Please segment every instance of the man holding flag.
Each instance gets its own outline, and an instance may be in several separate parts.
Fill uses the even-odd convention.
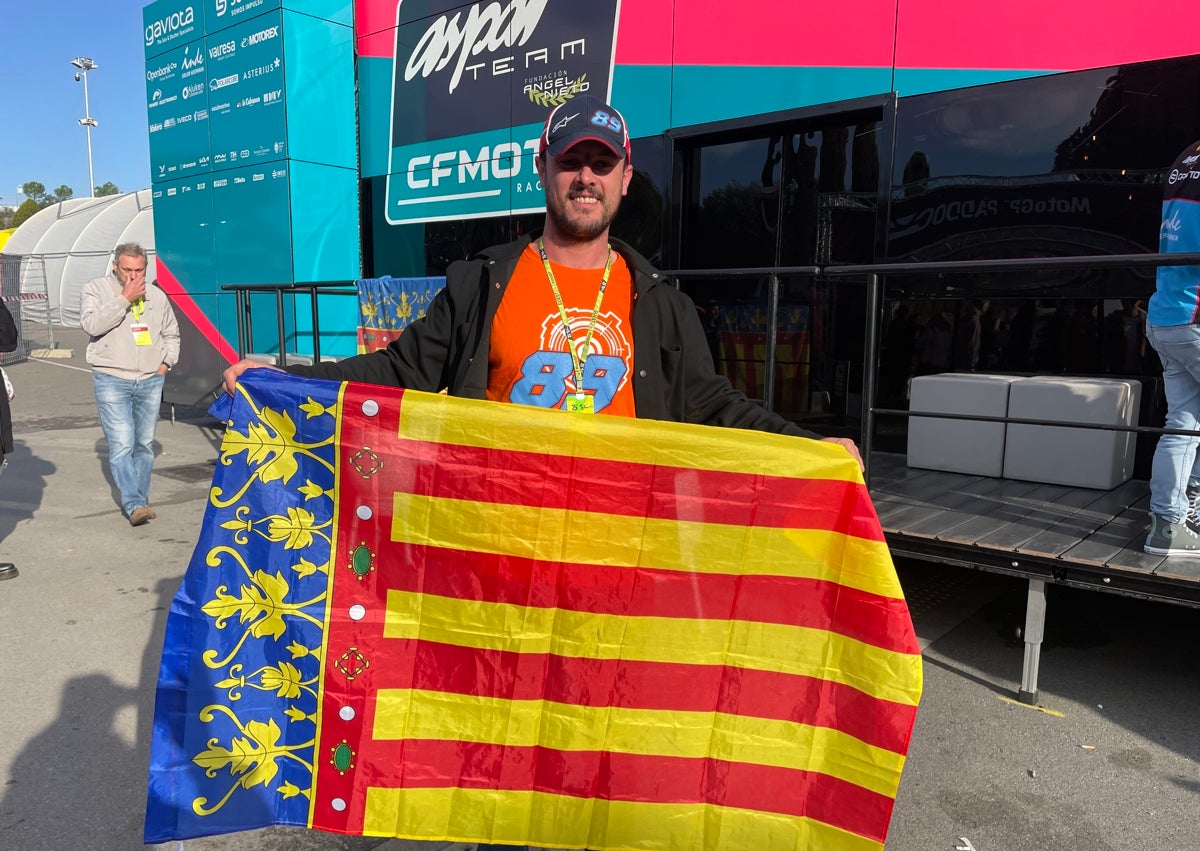
[[[608,235],[632,175],[625,119],[610,106],[583,95],[555,109],[545,124],[537,166],[548,204],[544,233],[454,264],[430,311],[385,349],[335,363],[287,367],[294,375],[345,382],[294,380],[242,360],[223,374],[230,396],[212,410],[228,424],[199,542],[168,620],[156,702],[145,837],[149,843],[284,823],[349,834],[598,849],[787,847],[833,851],[882,851],[922,684],[919,648],[852,440],[821,439],[749,400],[715,372],[695,307],[634,251]]]
[[[337,362],[286,367],[292,374],[385,385],[575,411],[753,429],[824,440],[841,445],[862,464],[852,439],[819,437],[748,399],[716,371],[694,304],[627,244],[609,238],[609,229],[633,176],[629,131],[622,115],[612,106],[584,93],[555,108],[546,119],[535,164],[546,195],[547,212],[542,236],[490,248],[449,268],[446,285],[426,314],[383,350]],[[223,373],[229,393],[244,370],[264,365],[243,359]]]

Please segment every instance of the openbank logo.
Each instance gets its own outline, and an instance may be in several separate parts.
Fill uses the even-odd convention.
[[[190,31],[194,24],[194,9],[190,5],[184,9],[175,11],[158,20],[150,22],[145,29],[145,45],[149,47],[161,42],[171,40]]]
[[[179,67],[177,62],[171,62],[153,70],[148,71],[146,75],[147,81],[152,82],[164,77],[171,76]]]

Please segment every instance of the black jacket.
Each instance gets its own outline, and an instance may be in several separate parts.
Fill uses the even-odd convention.
[[[10,404],[4,388],[0,386],[0,455],[12,453],[14,447],[11,418]],[[10,352],[16,350],[18,343],[18,332],[13,317],[0,297],[0,352]]]
[[[435,298],[425,317],[416,321],[384,349],[333,363],[287,366],[289,373],[312,377],[354,381],[433,392],[446,389],[451,395],[484,400],[487,386],[488,356],[492,321],[522,252],[531,240],[529,236],[515,242],[486,249],[470,260],[454,262],[448,269],[446,286]],[[637,418],[744,428],[815,438],[820,438],[750,400],[715,371],[705,335],[692,301],[674,287],[638,253],[617,239],[611,246],[624,257],[633,277],[633,390]]]

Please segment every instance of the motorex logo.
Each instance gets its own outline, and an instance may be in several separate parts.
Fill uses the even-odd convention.
[[[149,22],[145,28],[145,45],[149,47],[168,41],[185,34],[193,28],[195,16],[193,7],[189,5],[185,8],[170,13],[159,19]]]
[[[241,39],[241,46],[244,47],[257,45],[266,41],[276,38],[279,32],[279,26],[275,25],[252,34]]]

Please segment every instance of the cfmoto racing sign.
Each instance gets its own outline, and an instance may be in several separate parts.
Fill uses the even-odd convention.
[[[450,0],[399,0],[392,85],[390,165],[387,187],[387,220],[393,224],[479,217],[541,210],[544,202],[534,166],[538,140],[547,111],[575,95],[588,91],[606,100],[611,90],[618,0],[581,4],[574,0],[484,0],[465,6]]]

